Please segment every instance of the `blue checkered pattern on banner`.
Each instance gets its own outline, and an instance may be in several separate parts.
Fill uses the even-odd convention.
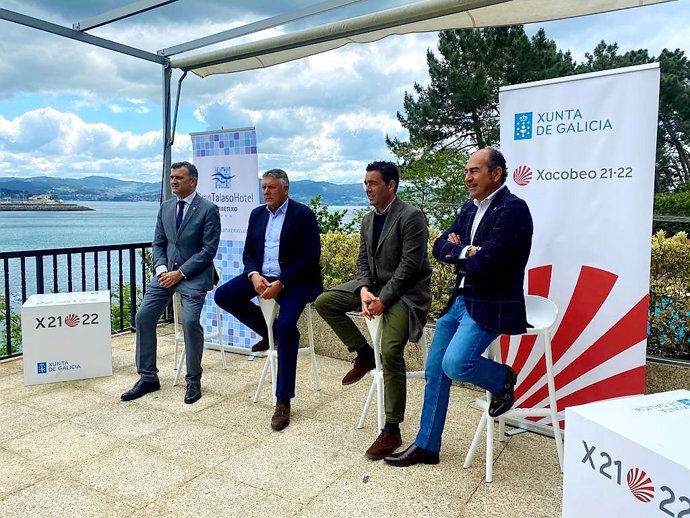
[[[242,261],[244,242],[232,240],[221,240],[215,260],[215,265],[220,274],[220,284],[227,282],[242,272],[244,268]],[[224,344],[248,348],[261,338],[258,335],[242,324],[236,319],[226,312],[222,312],[222,339]],[[205,335],[211,338],[217,331],[217,320],[216,307],[212,297],[214,292],[210,292],[207,296],[202,312],[201,320]]]
[[[243,131],[233,131],[212,134],[196,135],[192,136],[194,158],[195,157],[218,156],[223,155],[236,155],[257,154],[256,141],[256,134],[255,130],[245,130]]]

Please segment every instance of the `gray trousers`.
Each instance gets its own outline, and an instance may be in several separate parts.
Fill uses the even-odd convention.
[[[156,361],[157,353],[157,324],[164,309],[176,291],[180,293],[182,305],[182,323],[184,335],[187,373],[185,378],[187,382],[200,382],[202,371],[201,365],[204,343],[203,329],[200,323],[200,317],[206,293],[186,287],[183,283],[168,289],[155,285],[148,286],[142,303],[136,314],[135,320],[136,330],[136,366],[142,380],[147,381],[158,381]]]

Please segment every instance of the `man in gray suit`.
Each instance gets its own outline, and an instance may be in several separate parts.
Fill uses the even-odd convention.
[[[189,405],[201,398],[201,363],[204,340],[200,317],[207,291],[213,288],[215,272],[213,263],[220,237],[220,220],[218,206],[196,194],[198,175],[196,167],[187,161],[172,164],[170,180],[172,191],[176,196],[164,202],[159,209],[153,244],[153,252],[155,275],[148,287],[142,303],[136,315],[136,364],[140,378],[132,388],[121,395],[123,401],[133,400],[160,389],[156,364],[157,337],[156,326],[162,312],[175,292],[180,293],[182,304],[182,320],[185,342],[187,385],[184,401]]]
[[[386,423],[384,428],[365,454],[369,459],[378,460],[394,452],[402,443],[399,424],[403,421],[406,403],[406,367],[403,354],[408,340],[418,341],[423,331],[431,301],[430,285],[431,269],[427,253],[428,231],[426,218],[420,210],[398,199],[396,195],[400,176],[395,164],[388,162],[373,162],[367,166],[364,184],[369,203],[375,208],[364,217],[361,227],[356,279],[335,287],[319,296],[316,301],[316,309],[352,353],[357,352],[352,368],[341,381],[345,386],[361,380],[375,366],[374,351],[365,338],[345,312],[359,310],[366,319],[382,315],[383,321],[381,348],[383,370]]]

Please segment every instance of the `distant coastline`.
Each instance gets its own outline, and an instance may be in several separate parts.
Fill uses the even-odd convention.
[[[0,212],[7,211],[40,211],[44,212],[55,211],[93,211],[94,209],[80,205],[67,203],[51,205],[30,204],[25,202],[10,202],[12,203],[4,202],[0,202]]]
[[[0,211],[64,211],[90,211],[95,209],[75,204],[65,203],[51,194],[38,195],[30,196],[28,200],[16,201],[0,201]]]

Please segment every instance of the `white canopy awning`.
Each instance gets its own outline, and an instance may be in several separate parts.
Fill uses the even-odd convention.
[[[214,74],[229,73],[267,67],[335,49],[350,43],[364,43],[376,41],[391,35],[436,31],[454,28],[477,28],[543,22],[665,2],[671,0],[427,0],[412,4],[321,26],[193,56],[171,60],[172,67],[190,71],[202,77]]]

